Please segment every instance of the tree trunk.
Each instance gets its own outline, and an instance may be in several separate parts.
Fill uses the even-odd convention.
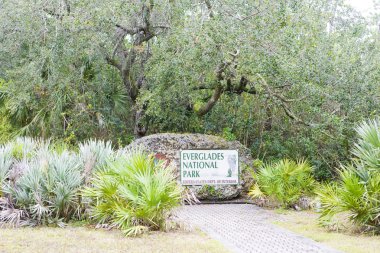
[[[134,119],[134,134],[135,138],[139,138],[144,137],[147,131],[147,127],[145,126],[143,122],[143,118],[145,114],[145,112],[144,108],[136,108],[136,104],[135,104]]]

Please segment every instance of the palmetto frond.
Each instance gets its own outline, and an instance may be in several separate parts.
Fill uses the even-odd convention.
[[[79,202],[78,193],[83,184],[82,170],[83,168],[81,160],[77,154],[69,151],[65,151],[58,153],[51,149],[48,142],[26,138],[19,138],[8,144],[7,151],[0,155],[0,166],[3,165],[0,169],[8,167],[8,172],[4,176],[8,179],[2,181],[1,187],[1,191],[5,193],[9,201],[7,205],[3,205],[0,210],[4,214],[14,215],[14,210],[22,210],[26,215],[20,216],[24,221],[31,225],[35,225],[43,223],[50,223],[55,221],[61,224],[63,219],[67,221],[72,218],[78,217],[81,212],[77,209],[82,207]],[[2,163],[2,157],[10,157],[8,162]],[[8,218],[3,216],[3,221],[11,220],[11,216]]]
[[[315,185],[314,179],[311,177],[312,167],[305,161],[301,161],[297,162],[285,159],[275,163],[271,163],[262,165],[258,172],[253,175],[256,182],[249,192],[249,195],[254,198],[260,198],[264,196],[275,199],[278,202],[285,207],[293,205],[304,195],[309,195],[312,191]]]
[[[336,185],[332,186],[326,185],[318,190],[317,193],[320,197],[322,214],[320,219],[330,221],[340,214],[345,214],[350,221],[362,227],[380,230],[380,224],[380,126],[379,119],[375,119],[367,122],[363,122],[357,129],[359,138],[353,149],[353,153],[356,157],[352,164],[342,167],[339,174],[340,181]]]
[[[148,155],[140,150],[132,150],[124,157],[120,157],[109,164],[109,169],[97,173],[92,181],[92,186],[87,188],[84,192],[84,196],[91,198],[93,207],[92,212],[93,217],[100,222],[108,221],[120,228],[124,231],[126,235],[136,235],[148,229],[156,229],[163,228],[167,214],[172,208],[179,204],[181,196],[181,191],[176,182],[173,171],[169,168],[165,167],[161,162],[156,163],[153,156]]]
[[[79,155],[82,161],[84,167],[83,174],[87,183],[92,173],[98,170],[105,169],[108,161],[112,161],[114,158],[114,151],[112,147],[111,142],[107,142],[96,140],[90,140],[83,143],[79,144]]]
[[[358,126],[356,130],[359,137],[358,141],[355,146],[353,150],[353,154],[359,158],[361,162],[363,162],[369,169],[373,169],[380,170],[380,122],[379,118],[372,120],[367,121],[369,122],[364,122],[359,126]]]
[[[5,145],[7,146],[0,146],[0,198],[2,195],[2,191],[3,185],[8,177],[13,161],[12,156],[12,147],[9,145]]]

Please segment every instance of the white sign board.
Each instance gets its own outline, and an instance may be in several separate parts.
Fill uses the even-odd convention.
[[[181,182],[182,185],[235,185],[239,183],[238,150],[182,150],[180,156]]]

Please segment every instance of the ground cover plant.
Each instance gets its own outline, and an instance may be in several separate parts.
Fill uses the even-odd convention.
[[[86,188],[83,195],[90,198],[92,207],[91,211],[92,217],[102,224],[109,224],[122,229],[125,234],[130,235],[135,235],[151,229],[165,229],[166,221],[169,211],[180,204],[181,194],[181,190],[177,184],[173,171],[162,161],[156,161],[154,156],[149,156],[140,150],[136,150],[126,157],[121,157],[111,163],[102,171],[95,174],[91,187]]]
[[[60,145],[41,140],[37,140],[29,138],[20,138],[0,146],[0,224],[15,226],[55,225],[64,226],[70,221],[86,219],[92,221],[92,217],[101,222],[112,221],[112,225],[122,228],[128,235],[135,234],[151,229],[164,229],[165,221],[170,210],[178,204],[182,193],[173,176],[172,170],[155,161],[154,157],[137,150],[114,150],[109,142],[91,140],[80,144],[78,148],[69,149],[64,145]]]
[[[304,161],[294,161],[286,159],[273,163],[269,163],[261,165],[257,172],[253,172],[253,176],[255,183],[249,191],[249,194],[253,199],[266,198],[275,205],[279,205],[286,208],[290,207],[294,207],[301,198],[311,195],[315,186],[315,181],[312,175],[312,168],[308,162]]]
[[[84,208],[81,201],[80,190],[93,172],[103,165],[105,159],[111,159],[113,152],[110,148],[110,144],[99,141],[88,141],[80,145],[79,152],[67,149],[67,147],[53,144],[48,141],[38,140],[27,138],[18,138],[1,146],[0,147],[0,221],[16,226],[33,225],[45,225],[54,224],[62,226],[69,221],[83,218]]]
[[[339,181],[327,184],[317,191],[321,204],[321,209],[322,213],[320,219],[323,225],[335,225],[339,222],[343,225],[348,221],[365,230],[369,230],[380,231],[380,121],[378,118],[361,124],[357,129],[358,139],[353,148],[352,152],[355,156],[350,164],[341,167],[339,171]]]

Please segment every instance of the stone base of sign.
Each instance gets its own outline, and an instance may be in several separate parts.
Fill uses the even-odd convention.
[[[138,139],[128,146],[128,148],[139,147],[148,152],[154,154],[156,158],[165,161],[176,169],[178,182],[180,181],[180,150],[199,149],[225,149],[238,150],[239,154],[240,184],[238,185],[214,185],[192,186],[187,186],[195,195],[200,200],[223,200],[232,199],[238,197],[242,194],[246,193],[252,184],[252,179],[250,171],[253,165],[253,160],[250,154],[250,150],[237,141],[227,141],[221,137],[199,134],[180,134],[167,133],[163,134],[155,134]]]

